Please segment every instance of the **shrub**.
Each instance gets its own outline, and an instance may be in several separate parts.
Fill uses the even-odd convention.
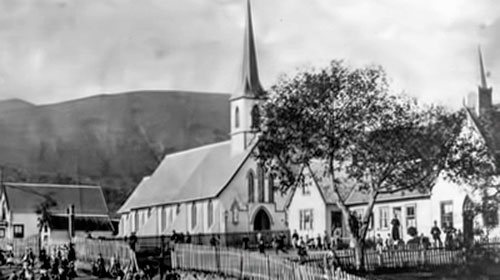
[[[413,239],[416,235],[417,237],[418,232],[416,228],[414,227],[409,227],[407,230],[407,234],[411,236]]]

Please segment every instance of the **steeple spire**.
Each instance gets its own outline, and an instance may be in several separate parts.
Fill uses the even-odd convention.
[[[264,94],[264,91],[259,80],[257,59],[256,52],[252,21],[251,7],[250,0],[247,0],[247,19],[245,32],[244,39],[244,48],[242,70],[242,81],[241,88],[236,94],[237,96],[260,97]]]
[[[487,86],[486,73],[484,67],[483,57],[482,55],[481,48],[482,47],[478,46],[478,53],[479,59],[480,73],[481,81],[480,88],[486,89],[489,87]]]

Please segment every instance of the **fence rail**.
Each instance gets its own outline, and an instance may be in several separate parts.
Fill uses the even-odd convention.
[[[364,278],[347,273],[338,268],[334,269],[325,257],[323,266],[302,265],[282,258],[231,248],[216,247],[184,244],[176,244],[172,253],[172,264],[173,268],[187,270],[193,270],[216,273],[220,273],[241,279],[260,279],[264,280],[273,279],[322,280],[326,279],[347,280],[364,280]]]

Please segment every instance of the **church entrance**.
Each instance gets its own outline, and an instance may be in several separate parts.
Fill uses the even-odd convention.
[[[253,226],[254,231],[270,230],[270,219],[268,215],[264,209],[260,209],[255,216]]]

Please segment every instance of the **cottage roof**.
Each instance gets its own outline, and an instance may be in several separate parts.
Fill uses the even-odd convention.
[[[376,203],[396,201],[403,200],[407,200],[424,198],[428,198],[432,195],[430,191],[425,191],[423,192],[417,189],[412,190],[407,190],[397,191],[393,193],[388,193],[380,194],[377,198]],[[357,205],[366,204],[368,203],[369,195],[364,191],[356,190],[351,193],[346,202],[346,204],[350,206]]]
[[[69,185],[43,184],[23,183],[3,183],[8,206],[11,211],[15,213],[33,213],[39,209],[43,202],[54,202],[55,204],[48,209],[51,214],[65,214],[69,205],[74,205],[76,214],[95,215],[108,215],[108,210],[101,187],[97,186]]]
[[[168,155],[164,159],[149,179],[143,181],[136,189],[121,208],[119,209],[118,213],[124,213],[134,209],[149,207],[155,205],[163,205],[198,200],[214,197],[230,182],[233,176],[252,151],[251,147],[244,153],[236,154],[232,154],[230,140],[193,149]]]
[[[114,231],[111,219],[109,217],[101,216],[102,217],[96,216],[75,216],[74,221],[74,227],[75,231],[90,231],[88,232],[97,231]],[[52,230],[68,230],[68,216],[51,216],[49,224]]]

